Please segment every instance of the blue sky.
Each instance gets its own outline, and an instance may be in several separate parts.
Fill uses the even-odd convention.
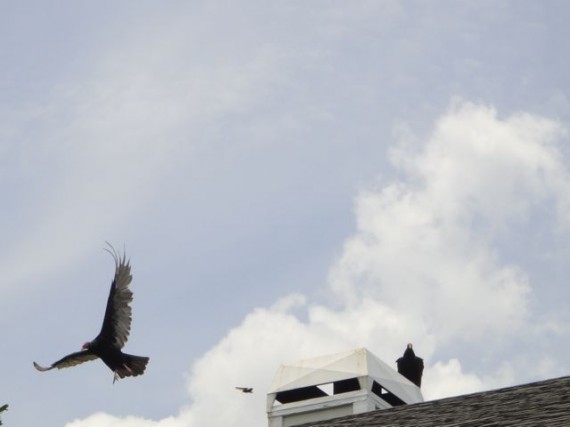
[[[389,364],[400,356],[409,341],[427,362],[423,393],[429,399],[569,374],[568,268],[570,215],[568,131],[570,116],[567,5],[564,1],[413,1],[155,2],[85,4],[63,0],[56,2],[3,2],[0,8],[0,146],[3,244],[0,253],[0,322],[3,331],[0,403],[10,403],[5,425],[81,426],[202,426],[265,425],[265,394],[279,363],[365,346]],[[151,357],[146,375],[112,384],[112,374],[100,361],[44,375],[32,369],[32,360],[47,365],[98,334],[113,270],[113,261],[103,249],[106,241],[126,250],[133,267],[133,328],[125,351]],[[254,395],[235,394],[236,384],[255,387]]]

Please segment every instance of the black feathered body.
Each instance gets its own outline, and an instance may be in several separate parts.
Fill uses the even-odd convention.
[[[136,376],[143,373],[150,358],[125,354],[121,350],[128,338],[130,332],[132,316],[132,309],[130,305],[133,298],[133,294],[129,286],[132,280],[129,263],[124,257],[121,259],[114,254],[116,265],[115,276],[109,294],[102,327],[98,336],[89,343],[88,349],[103,360],[105,364],[121,378],[128,376]]]
[[[118,377],[123,378],[129,376],[137,376],[143,374],[146,368],[149,358],[147,357],[131,355],[123,352],[118,348],[103,341],[101,342],[96,339],[89,344],[89,351],[101,359]]]
[[[33,362],[37,370],[44,371],[55,368],[59,369],[74,366],[81,363],[99,358],[115,373],[115,379],[144,374],[149,358],[127,354],[121,351],[128,338],[131,326],[132,310],[130,304],[134,298],[129,286],[133,278],[130,272],[130,264],[125,255],[121,256],[111,247],[110,252],[115,261],[115,275],[110,290],[101,331],[96,338],[84,345],[82,351],[70,354],[55,362],[50,367],[43,367]]]
[[[414,352],[411,344],[409,344],[406,349],[402,357],[401,357],[396,361],[398,370],[399,373],[419,387],[421,387],[421,381],[423,373],[424,367],[424,363],[422,358],[416,356]]]

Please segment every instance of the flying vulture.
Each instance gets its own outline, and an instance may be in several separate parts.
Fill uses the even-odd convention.
[[[413,350],[412,344],[408,344],[403,356],[396,361],[397,365],[398,372],[403,376],[415,384],[419,387],[421,387],[421,382],[424,366],[423,359],[416,356]]]
[[[253,388],[247,387],[234,387],[238,390],[242,391],[244,393],[253,393]]]
[[[114,372],[113,384],[118,378],[142,375],[150,358],[126,354],[121,351],[128,338],[131,326],[131,317],[132,311],[130,304],[133,298],[132,292],[129,288],[132,278],[130,270],[130,261],[126,259],[125,252],[122,256],[109,244],[110,249],[105,249],[113,256],[115,263],[115,274],[111,286],[101,331],[93,341],[84,343],[81,351],[70,354],[55,362],[48,367],[43,367],[33,362],[34,367],[41,372],[56,368],[60,369],[77,365],[81,363],[99,358]]]

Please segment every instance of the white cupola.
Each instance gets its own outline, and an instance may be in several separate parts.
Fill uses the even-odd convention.
[[[304,423],[325,420],[342,416],[362,413],[407,404],[422,402],[423,398],[418,387],[364,348],[361,348],[340,353],[298,361],[283,365],[279,368],[267,397],[267,408],[269,427],[288,427]]]

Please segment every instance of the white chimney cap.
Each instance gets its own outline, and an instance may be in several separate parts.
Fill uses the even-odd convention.
[[[406,403],[423,402],[423,397],[419,388],[388,365],[375,356],[365,348],[360,348],[339,353],[308,359],[300,360],[292,363],[281,365],[275,377],[269,393],[277,393],[283,391],[323,384],[359,377],[370,377],[386,389],[397,396]]]

